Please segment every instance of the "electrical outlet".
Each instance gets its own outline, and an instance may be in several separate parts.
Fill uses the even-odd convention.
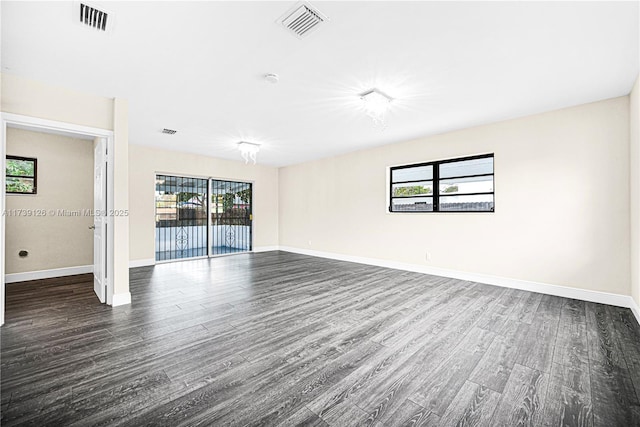
[[[312,245],[312,241],[310,239],[308,242],[309,247],[310,246]]]
[[[431,261],[431,254],[428,250],[425,255],[425,260],[427,261]]]

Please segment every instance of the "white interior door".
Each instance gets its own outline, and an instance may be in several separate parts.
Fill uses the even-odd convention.
[[[106,250],[107,206],[106,187],[107,159],[106,152],[107,146],[106,139],[98,137],[94,152],[94,223],[92,227],[94,236],[94,263],[93,267],[94,279],[94,290],[99,299],[103,304],[106,300]]]

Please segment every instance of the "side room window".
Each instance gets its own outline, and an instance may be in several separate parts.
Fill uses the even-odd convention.
[[[17,156],[6,156],[6,193],[17,194],[37,194],[37,159]]]
[[[400,166],[390,168],[390,212],[494,212],[494,155],[489,153],[484,155],[444,160]]]

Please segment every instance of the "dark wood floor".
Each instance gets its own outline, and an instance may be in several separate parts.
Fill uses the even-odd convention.
[[[399,426],[403,425],[568,426],[640,426],[640,328],[629,310],[620,308],[420,274],[278,252],[271,252],[160,265],[131,270],[132,305],[112,308],[98,304],[88,276],[7,285],[6,325],[1,329],[1,393],[2,425],[96,426],[101,425],[238,425]]]

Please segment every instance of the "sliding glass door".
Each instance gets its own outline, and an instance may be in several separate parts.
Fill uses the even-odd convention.
[[[211,254],[216,255],[240,252],[250,251],[252,238],[252,184],[241,182],[217,180],[211,180],[211,229],[212,235]]]
[[[204,256],[208,256],[207,247],[207,209],[206,204],[208,192],[208,180],[204,179],[161,175],[156,175],[155,205],[156,211],[155,217],[156,221],[156,261]]]
[[[243,182],[163,175],[156,175],[155,208],[156,236],[155,234],[156,261],[162,261],[252,251],[252,184]]]

